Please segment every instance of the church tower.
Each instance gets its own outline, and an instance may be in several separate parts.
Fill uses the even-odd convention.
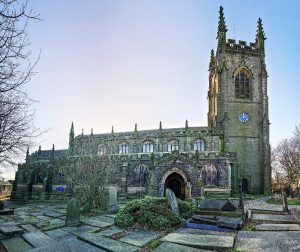
[[[218,41],[216,53],[212,50],[209,68],[209,82],[208,101],[209,105],[208,120],[208,126],[215,133],[221,135],[221,151],[237,153],[237,161],[233,170],[233,187],[237,189],[238,181],[242,181],[242,187],[245,192],[258,193],[270,193],[271,184],[270,150],[269,139],[269,120],[267,86],[267,74],[265,62],[265,50],[264,46],[266,38],[264,33],[261,19],[259,17],[255,43],[248,44],[244,41],[237,42],[232,39],[226,40],[227,29],[222,6],[220,6],[217,39]]]

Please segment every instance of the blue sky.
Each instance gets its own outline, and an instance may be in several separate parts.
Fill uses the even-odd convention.
[[[26,88],[29,96],[39,101],[33,105],[36,111],[35,124],[39,129],[51,129],[36,141],[36,145],[42,144],[42,149],[50,149],[53,142],[57,148],[67,148],[70,124],[74,120],[75,134],[80,134],[83,127],[86,134],[94,127],[94,133],[110,132],[112,124],[116,131],[134,130],[134,123],[138,123],[138,129],[157,128],[161,120],[164,127],[183,127],[187,118],[190,126],[206,126],[208,75],[208,69],[210,50],[216,48],[216,38],[219,6],[223,5],[228,29],[227,37],[254,43],[258,17],[262,17],[266,38],[266,63],[269,76],[268,81],[271,130],[271,144],[275,145],[280,139],[292,135],[295,125],[300,123],[299,100],[300,83],[298,79],[300,51],[299,17],[300,1],[265,1],[232,1],[131,0],[93,0],[86,1],[37,0],[31,1],[30,6],[41,15],[42,22],[31,23],[29,27],[29,38],[31,42],[32,58],[36,57],[41,49],[41,58],[36,68],[36,74]]]

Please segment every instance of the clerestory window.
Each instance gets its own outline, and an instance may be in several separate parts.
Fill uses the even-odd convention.
[[[245,99],[250,99],[251,95],[250,84],[250,78],[248,74],[245,70],[240,70],[235,77],[235,96],[236,98]]]
[[[153,143],[149,141],[147,141],[143,143],[143,153],[152,153],[153,151]]]
[[[173,140],[169,142],[168,145],[168,152],[172,152],[173,151],[178,150],[178,141],[174,140]]]
[[[98,154],[100,155],[104,155],[106,153],[106,149],[104,145],[99,145],[98,148]]]
[[[199,151],[205,151],[205,141],[203,139],[199,139],[195,141],[194,144],[194,151],[198,150]]]
[[[124,143],[119,144],[119,154],[124,154],[128,153],[128,144],[124,142]]]

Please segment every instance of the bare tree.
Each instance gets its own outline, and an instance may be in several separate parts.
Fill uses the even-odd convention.
[[[39,20],[39,16],[35,14],[28,7],[28,0],[0,0],[0,166],[2,167],[8,164],[15,164],[17,157],[24,152],[26,148],[30,143],[35,131],[32,125],[32,120],[33,112],[29,109],[32,102],[24,91],[24,86],[30,79],[33,73],[33,69],[37,61],[36,59],[32,65],[29,59],[31,52],[28,48],[30,44],[28,40],[27,32],[27,28],[29,20]]]
[[[56,167],[57,167],[58,171],[63,177],[64,182],[67,186],[67,190],[79,198],[82,203],[89,203],[90,206],[99,207],[103,206],[103,200],[105,200],[105,195],[106,187],[108,184],[108,173],[114,168],[114,163],[108,155],[101,155],[101,156],[93,154],[94,155],[80,155],[66,158],[65,160],[58,160]]]
[[[295,131],[295,135],[293,137],[282,140],[275,148],[272,153],[272,165],[273,173],[276,174],[274,182],[283,184],[280,187],[289,187],[289,188],[293,187],[298,190],[300,186],[300,137],[299,126],[297,126]]]

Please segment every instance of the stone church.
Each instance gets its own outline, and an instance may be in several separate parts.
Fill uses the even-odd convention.
[[[237,42],[232,39],[226,39],[227,29],[222,6],[220,7],[217,37],[217,52],[211,51],[209,68],[208,105],[208,126],[202,127],[189,127],[187,120],[184,127],[176,128],[164,128],[161,122],[157,129],[139,131],[136,124],[133,132],[114,132],[113,127],[111,133],[105,134],[82,134],[74,137],[74,127],[72,122],[69,138],[69,148],[65,150],[39,150],[31,154],[27,153],[26,162],[18,166],[16,174],[12,197],[17,198],[27,198],[33,195],[52,194],[59,192],[64,192],[66,186],[57,174],[54,160],[64,157],[71,157],[83,155],[108,155],[116,160],[109,184],[118,187],[119,192],[128,195],[138,192],[159,196],[164,196],[165,188],[170,187],[179,198],[198,197],[204,189],[205,193],[217,192],[231,194],[237,193],[240,184],[244,193],[269,193],[271,186],[270,150],[269,139],[269,120],[267,86],[267,72],[265,62],[265,37],[261,19],[258,20],[255,42],[248,44],[244,41]]]

